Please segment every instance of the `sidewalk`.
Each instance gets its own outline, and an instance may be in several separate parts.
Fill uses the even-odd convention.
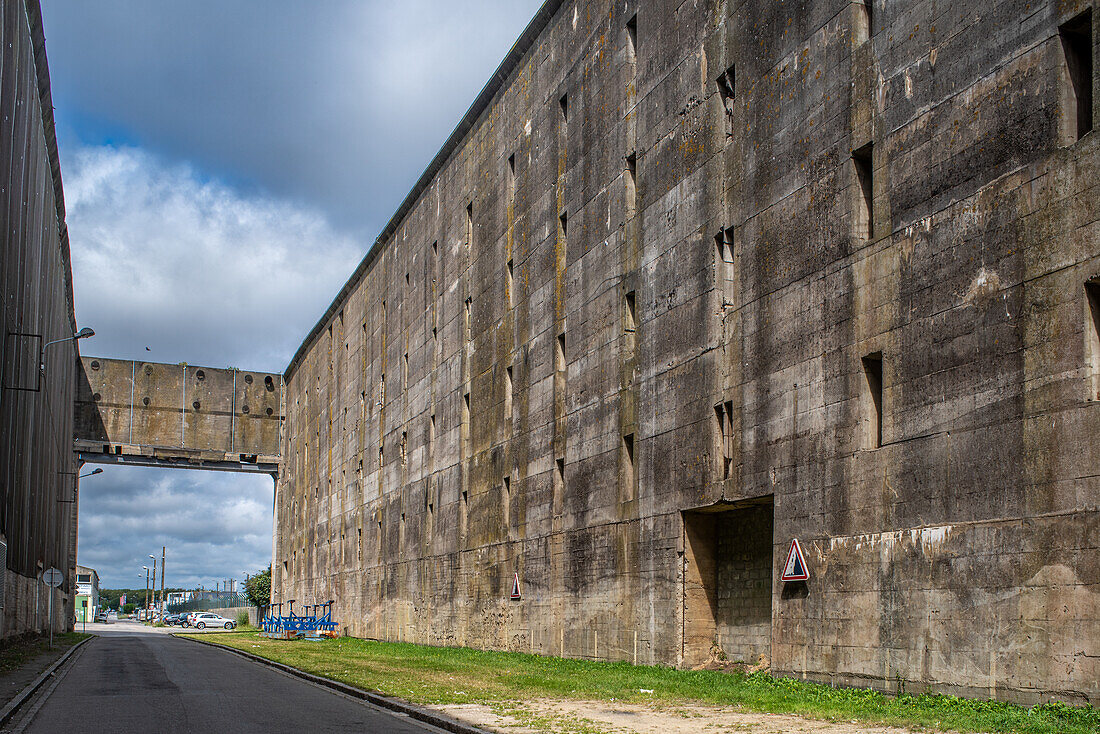
[[[29,644],[24,641],[0,643],[0,710],[4,707],[73,646],[79,642],[83,637],[55,635],[53,650],[47,649],[48,638],[38,639]],[[27,654],[26,659],[16,663],[9,670],[7,667],[10,656]],[[38,653],[37,648],[43,650]]]

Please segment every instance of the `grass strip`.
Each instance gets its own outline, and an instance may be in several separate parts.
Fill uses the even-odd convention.
[[[679,670],[668,667],[576,660],[526,654],[341,638],[316,642],[271,640],[249,631],[202,637],[206,641],[235,648],[351,685],[420,704],[495,703],[541,699],[620,701],[664,706],[688,703],[738,707],[752,711],[801,715],[817,719],[968,732],[1024,732],[1030,734],[1095,734],[1100,731],[1100,709],[1052,703],[1026,707],[1001,702],[967,699],[935,694],[889,696],[866,689],[840,688],[772,675]]]
[[[48,636],[26,635],[4,640],[0,645],[0,674],[15,670],[28,661],[33,659],[50,651]],[[54,650],[65,650],[92,635],[74,632],[55,634],[53,640]]]

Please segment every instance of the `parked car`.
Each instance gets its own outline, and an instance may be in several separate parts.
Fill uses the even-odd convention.
[[[213,613],[208,612],[194,614],[193,625],[196,629],[203,629],[207,627],[223,627],[226,629],[232,629],[236,627],[236,622]]]
[[[100,610],[96,615],[95,621],[98,622],[106,623],[108,618],[108,614],[106,610]]]
[[[166,614],[163,620],[164,624],[169,625],[173,625],[180,624],[182,615],[176,613]]]

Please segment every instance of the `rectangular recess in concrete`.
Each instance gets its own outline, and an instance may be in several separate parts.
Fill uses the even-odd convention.
[[[716,659],[756,663],[763,657],[770,659],[772,604],[774,503],[772,495],[732,505],[724,504],[683,512],[684,532],[684,600],[683,663],[690,666]]]
[[[882,446],[882,407],[883,361],[882,352],[875,352],[862,358],[862,363],[865,379],[865,392],[864,407],[867,417],[866,448],[878,448]]]
[[[874,214],[873,143],[869,142],[864,145],[852,151],[852,159],[855,176],[856,188],[852,220],[853,233],[858,239],[867,240],[872,239],[874,234]]]
[[[1070,129],[1067,142],[1079,140],[1093,128],[1093,61],[1094,51],[1092,27],[1092,14],[1091,7],[1059,27],[1059,34],[1064,54],[1068,84],[1063,96],[1064,104],[1063,117]]]
[[[1088,361],[1089,376],[1088,380],[1089,388],[1089,400],[1100,400],[1100,279],[1085,282],[1086,308],[1087,312],[1085,329],[1086,349],[1086,357]]]

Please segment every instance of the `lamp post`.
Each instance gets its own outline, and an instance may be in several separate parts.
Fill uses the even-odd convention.
[[[147,610],[148,605],[149,573],[149,566],[142,566],[146,573],[145,585],[145,594],[143,606],[143,611]]]
[[[52,345],[72,340],[76,340],[90,337],[96,335],[93,329],[85,327],[70,336],[59,339],[53,340],[44,344],[41,349],[40,356],[40,373],[45,374],[45,354],[46,348]]]
[[[153,602],[154,610],[156,605],[155,598],[156,600],[156,557],[150,553],[149,556],[153,561],[152,574],[152,582]]]

